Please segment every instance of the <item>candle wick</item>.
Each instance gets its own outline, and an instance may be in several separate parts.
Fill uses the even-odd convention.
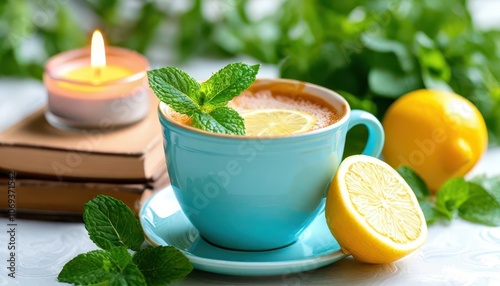
[[[96,84],[100,83],[101,79],[101,71],[102,71],[101,67],[95,67],[94,70],[94,78],[93,82]]]

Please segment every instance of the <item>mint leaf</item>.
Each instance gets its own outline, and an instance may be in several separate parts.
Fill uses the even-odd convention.
[[[164,67],[164,68],[153,70],[147,72],[149,84],[152,89],[160,100],[168,104],[174,111],[191,116],[199,110],[198,103],[200,99],[200,84],[193,78],[186,73],[174,67]]]
[[[475,183],[469,183],[469,192],[468,199],[458,208],[459,216],[463,219],[482,224],[492,226],[500,226],[500,203],[495,196],[491,194],[481,186]]]
[[[104,250],[95,250],[84,254],[80,254],[65,264],[58,276],[58,280],[61,282],[65,282],[77,284],[93,284],[110,280],[112,276],[111,272],[120,270],[111,263],[109,256],[109,252]]]
[[[201,104],[204,111],[209,112],[213,110],[213,108],[225,106],[230,100],[244,91],[255,81],[260,65],[255,65],[251,66],[243,63],[234,63],[228,65],[214,74],[206,81],[201,84],[201,92],[204,96],[204,100]]]
[[[245,135],[245,129],[244,120],[234,109],[227,107],[220,107],[215,109],[209,113],[199,112],[193,116],[193,127],[216,133],[230,134]]]
[[[419,200],[424,199],[430,196],[430,192],[427,186],[420,176],[415,173],[410,167],[404,166],[402,166],[397,169],[398,174],[399,173],[412,189]]]
[[[481,176],[477,176],[471,179],[470,182],[475,183],[481,186],[499,202],[500,202],[500,176],[486,177],[488,176],[482,175]]]
[[[232,131],[230,134],[245,135],[245,124],[244,119],[240,116],[238,112],[231,108],[227,107],[220,107],[215,109],[208,114],[211,116],[218,122],[228,130]]]
[[[436,209],[433,203],[427,200],[423,200],[419,199],[418,201],[428,225],[435,223],[435,222],[446,218],[443,214],[436,210]]]
[[[137,265],[132,262],[127,265],[121,272],[114,275],[110,281],[109,285],[114,285],[127,286],[131,285],[144,286],[148,285],[146,280],[144,276],[138,268]]]
[[[116,247],[109,250],[96,250],[83,254],[78,255],[67,263],[57,277],[58,281],[82,285],[102,284],[103,285],[146,285],[146,280],[135,264],[133,264],[132,258],[125,247]]]
[[[146,248],[136,253],[133,257],[133,261],[135,262],[145,278],[148,286],[154,286],[167,285],[172,282],[178,281],[187,275],[192,271],[193,267],[189,260],[184,256],[182,252],[175,248],[170,246],[159,246],[154,248],[152,247]]]
[[[99,195],[94,199],[85,204],[84,208],[83,217],[86,228],[92,241],[98,246],[103,249],[110,249],[116,246],[124,246],[137,252],[144,241],[143,232],[133,212],[122,202],[114,198],[107,196]]]
[[[121,246],[122,247],[113,247],[109,250],[105,251],[109,254],[108,258],[112,263],[112,265],[116,266],[119,270],[123,270],[131,261],[132,263],[132,257],[126,248]]]
[[[438,211],[432,202],[430,201],[431,197],[430,191],[425,183],[418,174],[416,174],[410,167],[402,166],[397,169],[397,172],[401,175],[411,188],[415,194],[418,200],[421,209],[425,217],[427,224],[431,224],[441,219],[445,218],[442,213]]]
[[[452,178],[445,183],[438,191],[436,197],[436,209],[443,214],[450,220],[454,217],[458,209],[463,203],[469,199],[469,191],[470,185],[462,178]]]

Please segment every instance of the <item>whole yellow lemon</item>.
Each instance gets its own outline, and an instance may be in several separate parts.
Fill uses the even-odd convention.
[[[450,178],[463,176],[475,165],[487,148],[487,129],[483,117],[475,106],[469,101],[463,97],[451,92],[423,89],[414,91],[404,95],[398,99],[390,106],[385,115],[382,122],[385,131],[386,139],[383,154],[385,161],[394,168],[404,165],[412,167],[421,176],[433,193]]]

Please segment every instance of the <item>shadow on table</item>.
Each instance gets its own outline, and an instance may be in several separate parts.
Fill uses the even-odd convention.
[[[217,274],[195,270],[178,285],[275,285],[334,285],[337,283],[342,283],[349,282],[349,285],[365,285],[370,282],[392,275],[398,271],[398,267],[394,264],[388,264],[376,265],[360,263],[349,257],[330,265],[318,269],[275,276],[252,277],[246,276],[234,276]]]

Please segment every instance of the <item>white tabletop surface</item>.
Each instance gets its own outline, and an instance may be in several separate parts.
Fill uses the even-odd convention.
[[[369,265],[356,262],[351,258],[347,258],[323,268],[311,271],[271,277],[239,277],[213,274],[195,270],[178,285],[345,285],[500,285],[500,227],[487,227],[456,219],[451,224],[443,223],[430,226],[428,240],[422,248],[409,256],[393,264],[381,265]],[[8,220],[0,217],[0,285],[64,285],[57,282],[56,277],[65,263],[80,253],[97,248],[90,240],[82,223],[54,222],[17,219],[16,279],[7,277],[6,261],[8,254],[6,239]],[[12,79],[0,79],[0,132],[29,113],[45,103],[45,90],[41,83],[29,80],[20,80]],[[500,149],[490,149],[470,175],[485,173],[489,175],[500,174]],[[210,61],[196,61],[196,64],[188,64],[183,68],[199,79],[208,77],[211,71],[223,66],[223,63]],[[276,70],[271,67],[264,67],[260,77],[276,77]]]

